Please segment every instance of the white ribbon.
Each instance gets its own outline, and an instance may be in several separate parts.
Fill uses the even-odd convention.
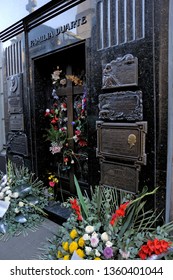
[[[10,203],[9,201],[4,201],[0,200],[0,218],[2,218],[5,214],[7,211],[9,207]]]

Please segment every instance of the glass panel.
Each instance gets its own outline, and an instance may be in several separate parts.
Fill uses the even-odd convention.
[[[58,49],[63,47],[77,42],[87,38],[91,36],[91,30],[92,16],[93,12],[92,7],[81,4],[61,14],[39,26],[35,28],[29,32],[29,44],[31,55],[32,57],[39,53],[39,55],[43,53]]]
[[[26,16],[30,13],[46,4],[47,3],[51,1],[49,0],[14,0],[8,0],[6,1],[1,1],[0,13],[1,23],[0,27],[0,31],[2,31],[21,19]]]

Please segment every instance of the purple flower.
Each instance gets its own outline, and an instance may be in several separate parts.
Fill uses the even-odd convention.
[[[113,257],[113,249],[110,247],[106,247],[103,252],[104,256],[106,259],[111,259],[109,258]]]
[[[73,122],[70,124],[75,125],[75,121],[71,121]]]

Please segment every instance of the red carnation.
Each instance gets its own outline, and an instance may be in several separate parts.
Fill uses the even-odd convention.
[[[145,259],[153,254],[159,255],[160,254],[167,251],[171,244],[171,243],[164,240],[159,240],[156,238],[153,240],[149,240],[148,239],[147,244],[141,246],[140,250],[139,250],[138,254],[141,259]]]

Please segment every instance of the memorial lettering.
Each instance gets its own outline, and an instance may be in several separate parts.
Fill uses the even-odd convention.
[[[101,185],[107,186],[110,187],[114,187],[118,189],[124,190],[128,192],[135,193],[138,191],[138,186],[139,176],[140,166],[124,164],[107,161],[102,161],[101,159],[100,163],[101,175],[101,182],[100,180]]]
[[[102,122],[97,121],[96,126],[97,124],[97,157],[106,157],[131,161],[140,164],[146,165],[145,143],[145,139],[147,130],[147,122],[127,123],[110,123]]]
[[[123,91],[121,92],[107,93],[99,95],[99,118],[101,119],[116,120],[129,120],[127,121],[142,120],[143,118],[143,113],[142,96],[142,92],[140,91]]]

